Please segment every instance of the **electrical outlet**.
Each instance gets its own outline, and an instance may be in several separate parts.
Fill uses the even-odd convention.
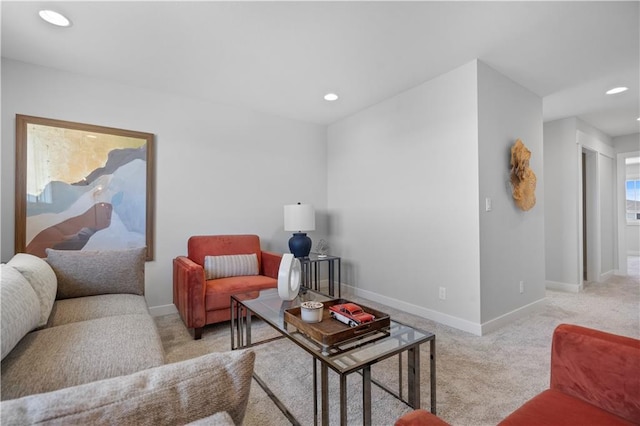
[[[524,281],[520,281],[519,284],[519,290],[520,294],[523,294],[524,292]]]
[[[446,300],[446,288],[444,287],[439,287],[439,299],[442,300]]]

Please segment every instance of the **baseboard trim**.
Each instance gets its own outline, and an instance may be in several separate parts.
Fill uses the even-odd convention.
[[[599,282],[603,282],[615,275],[615,271],[613,270],[611,270],[607,272],[600,275],[600,277]]]
[[[173,314],[178,312],[176,306],[173,304],[167,304],[169,305],[164,305],[152,307],[149,307],[149,309],[151,316],[156,317],[166,315]]]
[[[541,309],[546,305],[547,301],[546,297],[543,298],[509,312],[489,321],[486,322],[481,325],[482,335],[488,334],[501,328],[517,320]]]
[[[342,287],[344,296],[345,290],[350,294],[368,299],[378,303],[384,304],[393,308],[425,318],[478,336],[482,335],[482,325],[471,321],[422,307],[393,298],[381,295],[370,291],[357,288],[342,283]]]
[[[583,291],[583,283],[577,284],[564,283],[560,282],[550,281],[546,281],[545,286],[547,290],[562,291],[576,293]]]
[[[546,305],[547,301],[546,297],[514,310],[501,316],[481,324],[430,309],[422,307],[390,297],[380,295],[380,294],[343,284],[343,290],[346,289],[348,293],[374,301],[439,323],[448,326],[479,336],[490,333],[518,319],[526,316],[541,309]]]

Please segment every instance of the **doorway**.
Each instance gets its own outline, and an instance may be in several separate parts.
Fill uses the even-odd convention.
[[[633,187],[640,187],[640,151],[620,153],[617,156],[617,174],[616,187],[618,211],[617,217],[618,221],[618,274],[636,276],[640,275],[640,191],[628,188],[629,184]]]

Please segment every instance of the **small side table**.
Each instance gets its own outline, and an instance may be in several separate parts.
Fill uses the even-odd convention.
[[[335,286],[336,262],[337,264],[337,281],[338,297],[341,297],[341,258],[337,256],[327,255],[321,255],[317,253],[310,253],[308,257],[298,258],[301,264],[302,270],[302,285],[315,290],[319,290],[320,263],[326,262],[328,266],[328,273],[329,295],[333,297],[335,296]]]

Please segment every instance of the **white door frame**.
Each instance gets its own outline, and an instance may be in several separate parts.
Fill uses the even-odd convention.
[[[578,181],[579,189],[579,219],[578,223],[579,227],[579,240],[578,244],[579,260],[579,281],[581,289],[584,281],[584,258],[586,255],[587,263],[587,271],[586,276],[588,281],[599,281],[601,270],[600,212],[600,199],[598,187],[599,178],[598,173],[598,152],[582,145],[578,143],[579,159],[579,177]],[[586,213],[587,253],[584,252],[583,224],[585,220],[585,213],[582,200],[583,194],[582,175],[583,171],[582,158],[582,153],[586,154],[586,177],[588,193],[587,194]]]

